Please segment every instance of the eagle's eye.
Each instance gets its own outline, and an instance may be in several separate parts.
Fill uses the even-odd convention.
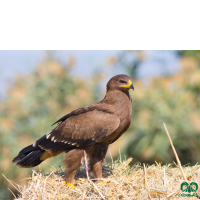
[[[121,83],[125,83],[126,85],[126,81],[120,80],[118,81]]]

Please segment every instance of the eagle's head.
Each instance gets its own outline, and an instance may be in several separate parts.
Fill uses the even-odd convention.
[[[107,86],[107,91],[110,90],[117,90],[128,91],[129,89],[133,89],[134,91],[134,86],[132,80],[129,76],[121,74],[119,75],[117,75],[113,77],[108,81]]]

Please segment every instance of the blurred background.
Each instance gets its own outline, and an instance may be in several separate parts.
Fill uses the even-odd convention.
[[[62,116],[77,108],[102,100],[105,94],[107,81],[113,76],[119,74],[126,74],[133,78],[135,90],[130,92],[133,100],[133,117],[131,126],[125,134],[113,144],[111,145],[107,154],[106,161],[111,162],[111,155],[115,161],[121,153],[122,159],[133,157],[132,165],[138,161],[142,163],[151,164],[158,162],[164,164],[174,162],[175,158],[163,127],[163,121],[167,126],[177,152],[183,165],[189,164],[192,165],[199,163],[200,157],[200,51],[0,51],[0,173],[0,199],[12,199],[13,196],[7,188],[16,191],[1,174],[18,184],[23,185],[26,178],[31,174],[33,169],[21,169],[12,164],[12,160],[22,148],[31,144],[37,139],[47,133],[53,128],[51,125]],[[42,173],[48,173],[52,167],[58,169],[62,164],[64,153],[57,157],[43,162],[40,166]],[[39,166],[34,169],[39,171]]]

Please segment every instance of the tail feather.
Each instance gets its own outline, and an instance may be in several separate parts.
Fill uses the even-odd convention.
[[[37,150],[37,151],[30,152],[30,153],[25,156],[25,157],[20,160],[19,160],[17,164],[20,165],[22,165],[24,168],[24,166],[28,166],[32,167],[36,165],[33,165],[33,162],[38,161],[40,162],[38,164],[42,162],[40,159],[41,154],[42,155],[40,151]]]
[[[40,164],[43,160],[40,160],[41,155],[46,151],[44,150],[37,146],[38,147],[34,147],[31,145],[27,147],[26,147],[19,152],[18,156],[14,158],[12,162],[15,163],[15,164],[25,168],[34,167]]]
[[[46,139],[46,135],[45,135],[38,140],[32,145],[30,145],[24,148],[19,152],[18,156],[14,158],[12,162],[19,166],[26,168],[34,167],[38,165],[46,159],[57,155],[61,153],[66,150],[77,148],[77,147],[61,142],[54,142],[50,140],[52,139]]]

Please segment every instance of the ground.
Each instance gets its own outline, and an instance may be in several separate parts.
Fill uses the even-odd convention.
[[[163,165],[156,163],[150,166],[141,165],[139,162],[131,166],[131,157],[127,160],[123,161],[117,161],[103,167],[103,176],[105,179],[100,182],[96,182],[92,176],[87,177],[84,168],[80,169],[77,173],[74,188],[68,187],[63,183],[65,176],[64,169],[60,168],[57,172],[53,169],[51,173],[44,175],[40,173],[33,171],[32,175],[27,185],[21,186],[15,184],[19,191],[18,200],[33,199],[55,199],[59,200],[63,199],[114,199],[112,200],[121,199],[197,199],[197,197],[183,197],[182,194],[189,195],[195,194],[200,195],[200,191],[190,193],[181,191],[180,187],[184,180],[179,168],[175,164]],[[188,166],[183,168],[189,183],[193,182],[200,183],[200,165],[196,165],[191,167]]]

